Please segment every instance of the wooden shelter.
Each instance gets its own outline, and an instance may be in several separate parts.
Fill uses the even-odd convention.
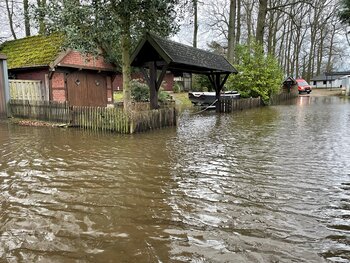
[[[150,87],[150,101],[152,109],[158,108],[158,91],[161,85],[163,79],[167,71],[203,74],[208,77],[216,93],[217,104],[220,99],[220,93],[228,77],[232,73],[238,73],[236,69],[222,56],[206,51],[166,39],[160,37],[150,33],[147,33],[138,45],[131,58],[132,66],[141,68],[142,71]],[[157,74],[159,70],[161,74]]]

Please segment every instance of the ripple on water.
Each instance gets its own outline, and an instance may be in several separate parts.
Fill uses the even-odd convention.
[[[116,259],[125,262],[350,262],[349,224],[350,212],[350,162],[350,138],[348,134],[350,110],[349,103],[338,105],[337,98],[324,101],[312,100],[306,108],[299,104],[265,108],[218,116],[212,113],[197,115],[181,115],[178,130],[165,130],[133,136],[120,136],[85,132],[80,130],[64,130],[10,126],[0,123],[0,251],[0,261],[19,262],[109,262]]]

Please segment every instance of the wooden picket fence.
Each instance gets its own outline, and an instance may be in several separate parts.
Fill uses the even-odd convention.
[[[263,104],[260,98],[260,97],[256,98],[236,99],[222,98],[219,102],[219,112],[225,113],[229,113],[235,111],[246,109],[254,108],[262,106]]]
[[[221,99],[219,103],[219,112],[226,113],[232,112],[234,111],[247,109],[259,107],[264,106],[264,104],[260,97],[256,98],[237,99],[221,98]],[[282,93],[271,96],[270,99],[269,105],[277,105],[297,97],[299,95],[295,92],[282,92]]]
[[[40,80],[9,80],[10,91],[10,95],[11,99],[19,100],[40,101],[48,101],[49,99],[49,94],[47,89]]]
[[[69,106],[66,102],[42,101],[17,100],[16,100],[10,100],[9,106],[10,114],[14,117],[28,119],[43,120],[52,122],[65,123],[69,123],[70,118],[69,113]]]
[[[174,106],[167,108],[163,108],[155,110],[143,111],[133,111],[131,114],[131,120],[132,126],[131,124],[132,133],[137,132],[144,132],[150,130],[159,129],[163,127],[167,127],[176,126],[177,122],[177,112]]]
[[[163,108],[158,110],[136,111],[125,112],[123,109],[111,107],[86,107],[70,106],[65,102],[61,103],[57,102],[39,101],[33,101],[11,100],[9,104],[10,113],[13,117],[40,120],[53,122],[64,123],[71,127],[79,127],[84,129],[110,131],[125,134],[129,134],[139,132],[144,132],[149,130],[172,126],[176,126],[177,113],[175,108]]]
[[[296,92],[282,92],[282,93],[271,96],[270,99],[269,105],[276,105],[281,104],[281,103],[292,99],[297,97],[298,95],[298,93]]]

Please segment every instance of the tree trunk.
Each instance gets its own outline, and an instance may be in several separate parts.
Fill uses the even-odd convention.
[[[46,0],[37,0],[37,4],[39,9],[39,16],[38,21],[39,19],[39,34],[44,34],[46,29],[45,24],[45,20],[44,22],[45,17],[45,13],[44,10],[46,7]]]
[[[320,40],[318,48],[317,57],[316,74],[317,75],[319,75],[321,71],[323,55],[324,47],[324,38],[325,40],[324,30],[326,29],[322,28],[320,34]]]
[[[241,0],[238,0],[237,2],[236,21],[237,19],[236,24],[236,45],[239,45],[240,44],[241,32]]]
[[[254,3],[247,2],[244,6],[245,6],[246,12],[246,18],[247,34],[247,44],[250,45],[251,41],[251,37],[253,36],[252,27],[252,11],[254,7]]]
[[[268,0],[259,0],[259,6],[257,22],[256,31],[256,39],[258,43],[263,44],[264,33],[266,18],[267,14],[267,10]]]
[[[328,58],[327,62],[326,71],[329,72],[332,70],[332,66],[331,61],[332,61],[333,51],[334,39],[336,31],[335,25],[333,25],[331,38],[330,42]]]
[[[229,62],[233,64],[234,62],[235,41],[235,30],[236,10],[236,0],[230,0],[230,11],[229,16],[228,35],[228,53],[227,57]]]
[[[13,9],[14,5],[13,0],[11,0],[11,5],[10,7],[9,2],[10,0],[5,0],[6,6],[8,17],[10,29],[12,35],[14,39],[17,39],[16,34],[14,29],[13,18]]]
[[[28,1],[30,0],[23,0],[23,4],[24,20],[25,30],[25,34],[27,37],[31,35],[30,29],[30,25],[29,10],[29,3]]]
[[[194,16],[194,25],[193,42],[193,47],[197,48],[197,43],[198,27],[198,0],[193,0]]]
[[[131,57],[130,53],[131,49],[130,25],[130,17],[122,17],[122,33],[121,37],[122,59],[122,65],[123,87],[123,94],[124,106],[124,110],[128,110],[130,105],[131,97],[131,89],[130,85],[131,75]]]

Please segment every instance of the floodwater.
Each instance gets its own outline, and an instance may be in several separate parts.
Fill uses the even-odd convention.
[[[107,133],[95,133],[74,129],[19,127],[0,121],[0,262],[318,262],[350,262],[350,100],[336,97],[301,97],[290,104],[249,110],[232,114],[217,115],[213,112],[194,115],[184,112],[177,128],[130,136],[124,136]]]

